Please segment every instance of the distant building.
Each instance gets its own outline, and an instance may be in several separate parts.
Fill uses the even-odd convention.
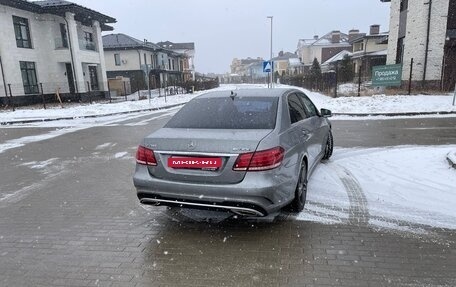
[[[104,53],[106,61],[106,66],[108,78],[115,78],[120,76],[129,78],[132,91],[143,90],[147,88],[145,72],[148,71],[149,86],[152,88],[164,87],[172,85],[177,85],[190,78],[184,75],[190,75],[189,70],[184,68],[189,66],[186,54],[175,52],[145,40],[141,41],[130,36],[120,33],[118,34],[111,34],[103,36]]]
[[[184,72],[190,72],[192,75],[192,80],[195,80],[195,67],[194,63],[195,51],[195,45],[193,42],[185,43],[175,43],[168,41],[164,41],[166,42],[160,42],[156,44],[160,46],[161,47],[182,54],[186,55],[188,59],[188,63],[184,67]]]
[[[296,53],[301,60],[302,63],[307,66],[311,66],[315,58],[321,63],[326,61],[335,55],[344,50],[351,51],[352,47],[349,41],[349,35],[339,32],[341,31],[336,30],[328,33],[320,38],[317,34],[311,39],[300,39],[298,42],[297,49]]]
[[[456,79],[456,0],[430,0],[426,1],[412,0],[380,0],[383,2],[391,2],[390,27],[387,60],[387,64],[403,64],[403,69],[402,80],[407,83],[410,75],[411,59],[414,61],[412,77],[412,84],[415,86],[420,86],[428,88],[442,88],[447,91],[454,88]]]
[[[231,69],[231,74],[236,74],[240,76],[246,76],[248,73],[248,67],[250,64],[264,62],[263,58],[259,57],[255,59],[249,57],[245,59],[241,59],[235,58],[232,60]]]
[[[80,100],[85,98],[90,91],[91,97],[104,97],[107,93],[108,89],[101,31],[109,31],[114,29],[106,24],[117,22],[114,18],[71,2],[60,0],[37,1],[33,2],[21,0],[0,0],[0,104],[7,105],[11,99],[15,104],[29,104],[41,102],[41,91],[50,99],[54,99],[57,91],[64,100]],[[10,93],[10,89],[13,98],[6,98]]]
[[[290,60],[294,63],[292,59],[295,59],[299,61],[298,55],[297,55],[293,53],[280,51],[278,56],[273,58],[272,60],[274,64],[274,73],[278,72],[279,75],[282,76],[288,73],[289,73],[289,69],[291,65]]]
[[[351,55],[351,59],[353,63],[354,71],[357,76],[361,70],[361,75],[364,80],[371,80],[372,67],[386,64],[388,43],[388,32],[380,33],[380,25],[370,25],[370,34],[360,34],[360,36],[351,40],[350,43],[352,44],[353,48]]]

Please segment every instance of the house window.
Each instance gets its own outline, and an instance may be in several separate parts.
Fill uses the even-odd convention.
[[[121,64],[120,54],[114,54],[115,64],[116,66],[120,66]]]
[[[28,19],[15,16],[13,16],[13,21],[16,40],[17,47],[22,48],[32,48],[30,35],[30,31]]]
[[[407,10],[408,8],[408,0],[401,0],[400,5],[400,10],[401,12]]]
[[[404,50],[404,37],[400,38],[399,37],[397,44],[396,60],[396,64],[399,64],[403,62]]]
[[[62,45],[63,48],[68,48],[68,40],[66,26],[65,24],[61,23],[60,25],[60,29]]]
[[[168,69],[171,69],[171,59],[168,59]]]
[[[85,32],[84,30],[83,43],[83,48],[87,50],[90,50],[95,51],[95,44],[93,40],[93,34],[89,32]]]
[[[35,64],[34,62],[30,62],[20,61],[20,66],[23,83],[24,89],[24,93],[27,94],[35,94],[39,93],[39,92],[36,73]]]

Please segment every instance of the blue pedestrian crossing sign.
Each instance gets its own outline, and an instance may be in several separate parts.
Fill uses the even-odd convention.
[[[264,61],[263,64],[263,72],[268,73],[272,71],[272,66],[273,62],[271,61]]]

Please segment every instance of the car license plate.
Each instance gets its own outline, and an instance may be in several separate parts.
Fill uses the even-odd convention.
[[[169,158],[168,159],[168,167],[174,168],[178,168],[201,169],[217,169],[221,167],[222,165],[222,160],[221,158],[217,158],[211,157],[210,158],[204,157],[171,157]]]

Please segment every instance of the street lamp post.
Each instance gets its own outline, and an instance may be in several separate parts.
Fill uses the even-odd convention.
[[[273,57],[273,51],[272,53],[273,45],[273,16],[268,16],[266,17],[270,19],[271,28],[270,33],[270,61],[271,65],[270,80],[270,88],[274,87],[273,86],[273,75],[274,71],[272,59]]]

